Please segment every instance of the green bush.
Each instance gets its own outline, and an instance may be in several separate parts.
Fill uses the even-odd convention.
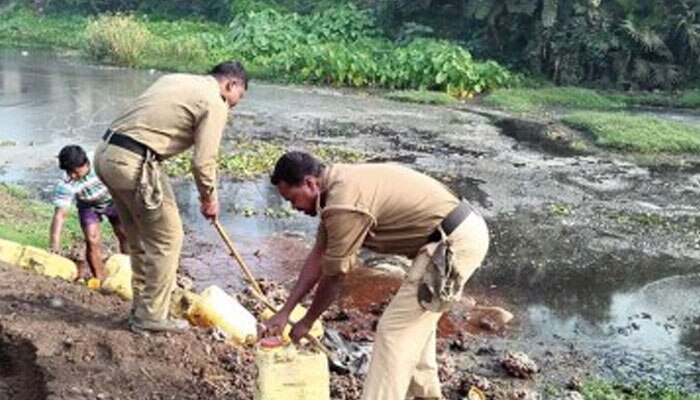
[[[328,10],[306,17],[293,13],[285,15],[270,9],[238,16],[231,25],[233,52],[249,62],[276,73],[292,76],[295,80],[327,84],[355,86],[375,86],[389,88],[435,90],[445,91],[457,97],[469,97],[475,93],[512,84],[515,80],[513,75],[495,62],[476,63],[467,50],[450,42],[419,38],[401,45],[379,37],[370,15],[353,7],[348,6]]]
[[[368,11],[359,10],[353,4],[329,8],[324,11],[313,14],[301,20],[302,27],[312,37],[314,41],[327,42],[325,41],[352,42],[365,38],[376,36],[379,33],[375,26],[374,20]]]
[[[382,70],[379,77],[380,84],[391,88],[431,90],[442,90],[456,97],[470,97],[474,94],[500,87],[508,86],[514,82],[515,77],[508,71],[496,63],[491,61],[480,63],[475,62],[469,52],[462,47],[446,41],[418,38],[403,46],[397,48],[382,60]]]
[[[270,9],[258,12],[250,12],[246,14],[237,16],[230,25],[234,52],[241,58],[248,60],[259,58],[265,59],[289,50],[290,47],[308,44],[308,38],[304,31],[300,22],[300,17],[296,14],[282,14]]]
[[[92,58],[98,61],[111,63],[123,66],[136,66],[141,57],[149,51],[153,38],[148,29],[140,22],[130,15],[114,14],[116,15],[102,15],[89,21],[86,30],[85,52]]]

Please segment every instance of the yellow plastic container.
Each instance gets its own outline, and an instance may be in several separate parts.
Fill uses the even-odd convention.
[[[15,265],[18,265],[24,246],[14,242],[2,239],[0,239],[0,261]]]
[[[291,345],[286,347],[268,348],[258,347],[256,351],[256,362],[258,373],[254,398],[256,400],[330,400],[330,394],[328,361],[324,354],[301,351]]]
[[[125,300],[133,300],[132,279],[132,271],[130,259],[129,255],[119,254],[113,254],[107,261],[104,266],[107,277],[101,282],[101,290],[108,293],[115,293]]]
[[[307,311],[303,306],[297,305],[293,311],[290,315],[290,320],[293,322],[297,322],[303,318]],[[324,332],[322,324],[320,320],[315,321],[310,330],[309,329],[309,334],[314,337],[318,338],[322,337]],[[285,344],[292,342],[289,335],[291,331],[291,325],[287,324],[284,329],[282,333],[282,338]],[[269,309],[265,309],[260,316],[263,321],[266,321],[275,314]]]
[[[200,295],[200,299],[191,307],[188,313],[188,319],[196,325],[204,327],[217,327],[236,343],[243,344],[253,343],[257,338],[257,322],[254,316],[246,309],[233,297],[229,295],[220,288],[216,286],[210,286],[203,291]]]
[[[57,277],[73,281],[77,276],[77,266],[73,261],[59,255],[53,254],[45,250],[30,246],[24,246],[20,257],[16,265],[34,272],[51,277]]]
[[[96,290],[100,289],[101,285],[101,281],[99,279],[95,278],[90,278],[86,283],[86,287],[90,288],[88,289]]]
[[[201,300],[201,296],[188,289],[184,289],[178,286],[176,286],[171,295],[170,314],[172,316],[181,319],[189,319],[189,315],[194,305]],[[193,324],[196,324],[195,321],[189,321]]]

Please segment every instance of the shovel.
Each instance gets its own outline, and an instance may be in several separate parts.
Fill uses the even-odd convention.
[[[256,299],[273,312],[278,312],[277,308],[267,299],[257,281],[246,263],[221,225],[216,218],[212,223],[230,251],[232,256],[244,272],[248,281],[251,285],[251,292]],[[338,357],[325,346],[315,337],[307,333],[304,336],[315,348],[325,354],[331,363],[336,367],[342,369],[346,368],[344,364],[338,359]],[[293,326],[294,321],[289,320],[288,323]]]

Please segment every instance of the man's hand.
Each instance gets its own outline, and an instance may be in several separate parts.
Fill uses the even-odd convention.
[[[264,323],[265,328],[264,333],[266,336],[270,336],[281,335],[285,326],[287,323],[289,318],[289,314],[283,311],[279,311]]]
[[[202,200],[200,208],[201,213],[206,219],[213,220],[217,218],[219,213],[219,202],[215,199],[211,199],[207,200]]]
[[[294,325],[291,331],[290,336],[291,340],[295,343],[298,343],[310,330],[314,322],[309,322],[306,318],[302,318],[301,320]]]

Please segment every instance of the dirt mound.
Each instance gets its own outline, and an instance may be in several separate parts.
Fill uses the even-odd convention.
[[[47,394],[44,370],[36,364],[36,348],[27,340],[10,334],[6,334],[0,331],[0,399],[39,399],[46,398]]]
[[[129,310],[128,305],[115,297],[103,295],[76,285],[31,274],[5,264],[0,264],[0,400],[47,399],[252,399],[255,371],[252,352],[217,341],[207,330],[195,329],[180,335],[159,335],[141,336],[127,331],[126,320]]]

